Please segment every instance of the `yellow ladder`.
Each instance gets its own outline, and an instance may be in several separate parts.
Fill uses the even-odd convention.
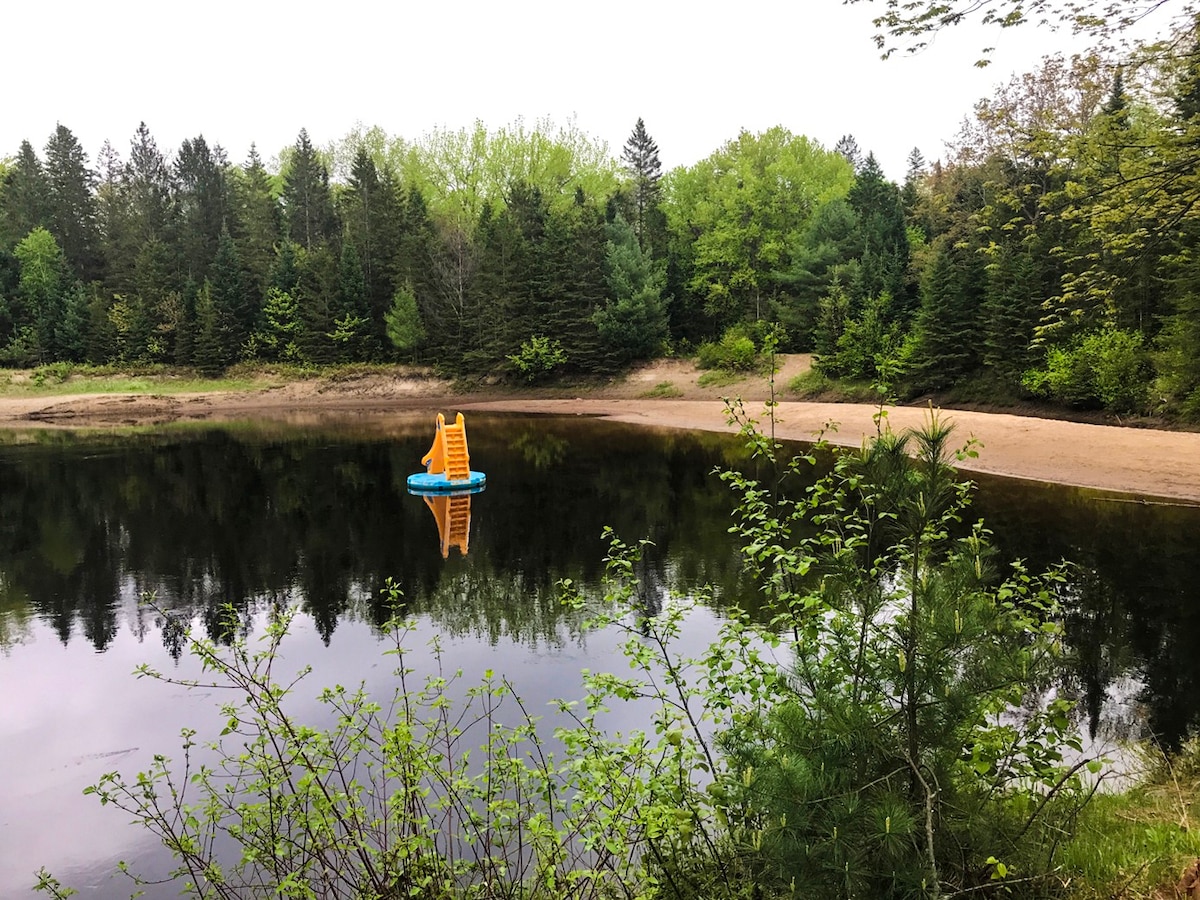
[[[448,481],[468,481],[470,477],[470,460],[465,428],[465,421],[462,413],[458,413],[454,424],[446,424],[444,414],[438,413],[436,431],[433,445],[428,453],[422,459],[422,464],[426,465],[428,474],[444,474]]]

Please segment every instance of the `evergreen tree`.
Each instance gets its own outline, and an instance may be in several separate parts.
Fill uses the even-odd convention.
[[[136,246],[152,240],[159,240],[169,244],[172,237],[172,188],[170,172],[166,160],[143,121],[138,128],[131,143],[130,157],[126,165],[126,182],[129,195],[129,210],[132,218],[129,236]]]
[[[286,239],[280,243],[270,274],[270,286],[281,291],[293,293],[297,290],[300,282],[300,269],[297,245]]]
[[[103,265],[105,286],[110,294],[123,294],[133,290],[133,258],[125,251],[136,244],[129,236],[132,221],[125,167],[118,153],[109,142],[105,141],[98,157],[98,181],[95,195],[100,246]]]
[[[1032,344],[1044,297],[1037,275],[1037,266],[1026,249],[1006,244],[990,247],[987,271],[986,297],[983,307],[985,330],[983,344],[982,362],[1015,386],[1019,384],[1023,373],[1033,361]]]
[[[612,359],[619,365],[633,360],[651,358],[659,353],[668,336],[667,316],[661,293],[665,284],[666,266],[664,262],[655,262],[641,249],[631,228],[619,215],[606,228],[606,244],[604,272],[608,292],[606,302],[594,313],[594,321]]]
[[[217,254],[210,268],[208,282],[212,321],[211,339],[215,341],[215,346],[205,348],[205,355],[210,361],[216,360],[223,369],[240,359],[247,339],[256,326],[257,310],[249,293],[234,243],[228,232],[223,232],[219,239]],[[197,304],[198,322],[200,309]],[[201,328],[206,327],[201,321]]]
[[[96,203],[94,195],[96,175],[88,166],[87,154],[69,128],[59,124],[45,147],[46,159],[45,169],[48,193],[47,204],[48,212],[47,227],[56,237],[76,277],[86,282],[98,279],[102,271]]]
[[[22,141],[17,158],[5,178],[3,188],[0,192],[0,244],[6,249],[13,247],[34,229],[47,226],[49,219],[49,187],[42,165],[29,141]]]
[[[922,300],[916,323],[916,341],[911,360],[912,373],[921,389],[944,389],[975,369],[979,362],[983,333],[981,307],[984,280],[976,249],[958,236],[946,235],[935,243],[933,259],[922,283]]]
[[[374,162],[364,146],[360,144],[351,165],[350,175],[345,189],[341,196],[342,220],[345,224],[346,233],[354,245],[360,262],[366,293],[370,296],[374,276],[380,267],[376,260],[378,243],[377,228],[377,219],[382,193],[379,175]]]
[[[834,151],[842,156],[851,166],[856,174],[862,166],[864,161],[858,144],[852,133],[841,136],[834,146]]]
[[[60,359],[72,362],[81,362],[86,358],[88,346],[88,329],[90,321],[89,307],[91,299],[89,292],[80,281],[75,281],[66,292],[63,300],[61,320],[56,325],[56,341]]]
[[[897,303],[892,315],[903,319],[909,310],[907,276],[909,260],[909,247],[903,207],[897,187],[885,178],[875,156],[871,152],[860,168],[846,200],[857,215],[856,249],[861,268],[860,297],[876,297],[889,293]]]
[[[582,374],[596,374],[611,368],[612,354],[599,332],[595,318],[596,311],[604,307],[608,291],[604,267],[607,247],[603,210],[588,202],[582,188],[576,188],[574,205],[567,211],[550,213],[547,223],[543,255],[547,272],[547,310],[544,331],[537,332],[559,340],[567,357],[567,368]]]
[[[927,238],[931,237],[925,224],[917,219],[917,211],[920,198],[920,188],[922,180],[927,173],[927,162],[919,149],[915,146],[910,152],[907,160],[908,164],[904,183],[901,189],[901,201],[907,223],[921,228]]]
[[[276,258],[276,246],[280,239],[280,207],[272,191],[270,178],[253,143],[246,164],[230,171],[230,200],[232,211],[229,221],[229,231],[233,238],[248,281],[249,290],[256,299],[263,297],[270,283],[271,274]]]
[[[196,339],[193,355],[194,363],[203,376],[210,377],[218,377],[224,370],[228,364],[227,348],[212,297],[210,283],[206,280],[199,291],[196,301]]]
[[[93,289],[89,293],[87,309],[88,321],[84,348],[86,361],[97,365],[111,362],[117,358],[119,350],[118,341],[111,314],[111,297],[102,290]]]
[[[221,147],[210,148],[201,134],[194,139],[184,140],[174,163],[174,170],[177,187],[177,209],[180,220],[180,226],[183,273],[186,278],[198,280],[203,278],[216,255],[221,235],[229,220],[230,197],[226,175],[227,163]]]
[[[336,223],[327,167],[322,163],[305,130],[301,130],[292,151],[284,178],[283,203],[289,239],[309,250],[329,240],[336,232]]]
[[[658,147],[646,130],[643,120],[639,117],[632,132],[623,149],[622,160],[632,181],[632,190],[630,223],[642,250],[647,252],[653,247],[661,247],[665,220],[658,209],[661,197],[660,182],[662,171]]]
[[[345,239],[342,246],[336,301],[333,311],[334,326],[330,334],[335,345],[334,350],[338,362],[369,359],[379,351],[374,344],[363,269],[354,242]]]
[[[393,348],[399,353],[415,355],[427,337],[421,318],[416,298],[411,289],[407,285],[397,289],[392,305],[385,316],[386,324],[386,334]]]
[[[301,251],[297,256],[296,264],[297,280],[294,296],[297,302],[302,327],[296,342],[304,360],[317,364],[330,364],[337,361],[338,349],[329,335],[336,333],[336,301],[339,278],[339,262],[326,244],[308,251]]]

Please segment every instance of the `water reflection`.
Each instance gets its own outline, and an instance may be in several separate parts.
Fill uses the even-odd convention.
[[[226,603],[250,616],[266,604],[300,603],[327,645],[345,620],[379,625],[389,614],[381,599],[387,578],[400,585],[408,614],[427,616],[449,633],[532,648],[557,646],[571,625],[556,600],[560,578],[594,586],[602,573],[606,524],[627,540],[651,540],[639,571],[648,604],[670,591],[712,584],[715,604],[753,605],[757,593],[745,577],[728,533],[733,498],[711,473],[715,466],[747,463],[736,440],[728,436],[654,431],[575,418],[472,417],[472,455],[488,470],[489,490],[473,497],[428,499],[409,495],[404,480],[428,445],[428,414],[324,430],[292,430],[282,426],[156,430],[130,435],[9,434],[0,448],[0,648],[19,647],[33,626],[50,627],[64,646],[107,650],[121,629],[160,640],[169,655],[179,657],[182,623],[196,620],[219,639]],[[1200,720],[1200,606],[1199,509],[1138,503],[1089,491],[983,478],[974,509],[994,530],[999,560],[1022,558],[1036,571],[1066,558],[1076,563],[1068,625],[1076,688],[1093,729],[1107,719],[1121,728],[1149,727],[1170,744],[1187,734]],[[134,601],[148,592],[163,613],[147,620]]]

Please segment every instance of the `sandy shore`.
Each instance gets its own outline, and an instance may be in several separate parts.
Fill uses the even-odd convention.
[[[653,427],[731,431],[720,395],[746,397],[746,412],[761,418],[766,390],[761,379],[710,389],[698,388],[693,370],[669,360],[579,397],[551,397],[456,394],[447,383],[431,378],[372,376],[353,379],[304,381],[251,392],[165,395],[0,396],[0,428],[72,428],[147,425],[178,421],[223,421],[249,418],[311,421],[382,416],[416,410],[519,412],[599,416]],[[1200,504],[1200,434],[1080,423],[1004,414],[946,410],[940,414],[954,423],[959,444],[972,437],[981,443],[979,457],[962,464],[969,470]],[[809,440],[829,423],[837,423],[837,432],[825,435],[837,443],[856,445],[874,431],[875,406],[784,401],[777,408],[776,436],[782,439]],[[919,425],[929,413],[926,408],[891,407],[888,421],[896,429]],[[648,397],[648,385],[662,393],[668,383],[671,399]]]

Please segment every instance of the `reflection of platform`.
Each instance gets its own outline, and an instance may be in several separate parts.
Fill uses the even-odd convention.
[[[468,552],[470,528],[471,495],[484,490],[481,486],[452,493],[444,492],[411,492],[422,497],[433,514],[438,527],[441,555],[447,559],[451,546],[457,547],[462,555],[466,556]]]
[[[474,471],[469,471],[467,479],[449,480],[445,473],[418,473],[408,476],[407,485],[410,491],[416,493],[429,493],[448,494],[466,491],[471,492],[481,490],[485,486],[486,478],[485,473]]]

